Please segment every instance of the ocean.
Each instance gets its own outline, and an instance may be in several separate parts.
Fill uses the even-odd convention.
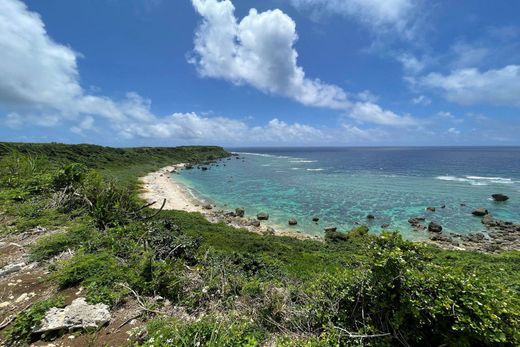
[[[340,230],[348,230],[357,225],[368,224],[371,232],[380,233],[382,225],[389,224],[387,230],[399,230],[406,238],[416,240],[427,239],[427,233],[413,230],[407,221],[411,217],[421,216],[426,218],[426,223],[434,221],[442,225],[445,231],[464,234],[485,230],[479,219],[471,215],[473,208],[484,207],[496,218],[520,223],[520,147],[427,147],[421,148],[389,147],[371,148],[232,148],[228,150],[241,154],[240,159],[222,160],[208,170],[185,170],[174,178],[184,185],[199,199],[211,202],[224,209],[232,210],[236,207],[244,207],[247,215],[254,216],[259,212],[269,212],[271,225],[315,235],[322,235],[325,226],[334,225]],[[491,194],[504,193],[511,198],[505,202],[496,202],[491,199]],[[297,219],[298,225],[290,227],[287,221],[291,218]],[[313,215],[320,218],[319,224],[312,222]],[[370,213],[376,218],[370,221],[365,217]],[[435,212],[426,211],[426,207],[435,207]]]

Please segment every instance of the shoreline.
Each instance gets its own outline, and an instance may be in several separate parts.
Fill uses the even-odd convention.
[[[205,219],[212,223],[223,222],[238,229],[242,228],[254,233],[265,235],[285,236],[305,240],[323,240],[323,238],[286,229],[268,222],[260,221],[260,226],[252,225],[259,222],[254,216],[246,217],[238,217],[214,205],[202,200],[195,198],[184,185],[175,180],[174,175],[179,171],[185,168],[186,162],[167,166],[139,178],[139,182],[143,185],[139,196],[148,203],[156,202],[151,208],[159,208],[164,198],[166,202],[163,209],[168,210],[181,210],[187,212],[197,212],[203,215]],[[210,209],[208,205],[212,205]]]
[[[140,196],[148,203],[157,202],[151,207],[157,209],[165,198],[164,210],[180,210],[188,212],[198,212],[207,220],[212,223],[222,222],[238,229],[244,229],[257,234],[291,237],[302,240],[311,240],[324,241],[324,238],[285,228],[266,221],[259,222],[254,216],[244,217],[237,217],[234,212],[220,208],[216,205],[198,199],[190,193],[189,189],[174,179],[174,175],[185,168],[186,163],[181,163],[164,167],[139,178],[142,185]],[[448,235],[441,233],[429,233],[429,239],[417,242],[435,245],[443,249],[491,252],[502,250],[520,250],[520,245],[516,238],[520,235],[520,224],[491,219],[481,221],[486,228],[488,237],[479,232],[463,235],[452,233]]]

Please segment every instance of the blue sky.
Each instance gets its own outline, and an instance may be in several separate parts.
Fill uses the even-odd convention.
[[[314,0],[271,0],[255,1],[181,0],[40,1],[0,0],[0,139],[6,141],[89,143],[118,146],[201,144],[217,144],[229,146],[366,145],[520,145],[520,1]]]

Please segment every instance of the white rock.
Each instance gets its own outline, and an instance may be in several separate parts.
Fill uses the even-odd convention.
[[[15,301],[15,303],[19,303],[28,299],[28,294],[26,293],[24,293],[20,295]]]
[[[10,306],[11,303],[9,301],[5,301],[5,302],[0,303],[0,308],[5,308],[9,306]]]
[[[22,263],[9,264],[0,269],[0,277],[6,276],[7,275],[21,270],[25,265],[26,264],[22,262]]]
[[[97,328],[105,324],[110,321],[111,315],[106,304],[101,304],[91,305],[85,302],[85,298],[77,298],[70,305],[64,308],[52,308],[47,311],[44,318],[37,329],[33,332],[38,333],[65,329],[70,330],[84,328]]]

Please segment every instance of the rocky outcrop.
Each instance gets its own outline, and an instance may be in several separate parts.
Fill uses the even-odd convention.
[[[376,217],[372,214],[368,214],[366,218],[370,220],[376,219],[374,218]]]
[[[487,209],[483,208],[477,208],[472,211],[472,214],[475,216],[484,216],[488,214],[489,213]]]
[[[425,221],[425,219],[426,218],[418,216],[420,217],[413,217],[408,220],[408,223],[412,225],[413,226],[418,226],[423,221]]]
[[[435,212],[436,210],[436,208],[434,207],[427,207],[426,210],[430,212]]]
[[[324,231],[327,232],[333,232],[337,231],[337,227],[333,226],[328,226],[324,228]]]
[[[434,222],[430,222],[428,225],[428,231],[434,233],[441,233],[443,228],[442,227],[440,224]]]
[[[77,298],[70,305],[63,308],[52,308],[47,311],[39,326],[34,329],[34,333],[39,333],[63,330],[67,330],[67,331],[79,329],[98,328],[108,323],[111,319],[111,315],[108,309],[108,306],[104,304],[98,304],[94,305],[88,304],[84,298]]]
[[[260,220],[268,220],[269,218],[269,214],[264,212],[261,212],[257,214],[257,219]]]
[[[319,217],[315,216],[313,217],[312,218],[313,223],[314,222],[317,222],[321,219]]]
[[[212,205],[208,203],[209,204],[205,204],[201,207],[204,209],[209,210],[213,209],[213,206]]]
[[[235,211],[236,216],[239,217],[244,217],[245,213],[245,209],[243,208],[236,208]]]
[[[510,198],[506,195],[502,194],[498,193],[499,194],[493,194],[492,197],[494,201],[501,202],[507,201]]]
[[[390,224],[389,223],[385,223],[381,225],[381,228],[385,229],[390,227]]]
[[[297,225],[298,223],[296,219],[294,218],[292,218],[288,220],[288,224],[292,226]]]

